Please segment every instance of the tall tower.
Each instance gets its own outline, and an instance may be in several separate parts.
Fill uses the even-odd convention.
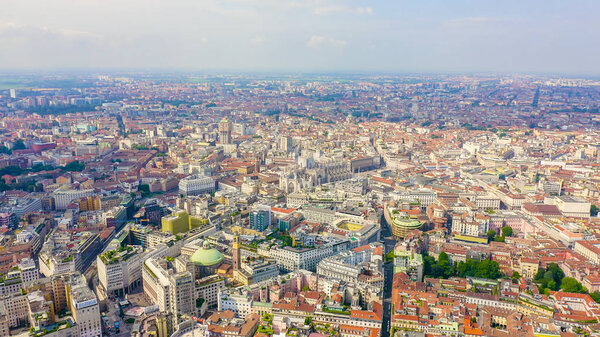
[[[286,153],[291,151],[292,146],[292,138],[287,136],[282,136],[280,139],[280,147],[281,151],[286,152]]]
[[[231,138],[232,126],[230,122],[225,118],[218,124],[219,139],[219,143],[222,144],[231,144]]]
[[[234,237],[232,246],[233,250],[232,254],[233,266],[233,270],[234,272],[239,270],[241,262],[240,249],[240,242],[239,235],[236,234]]]

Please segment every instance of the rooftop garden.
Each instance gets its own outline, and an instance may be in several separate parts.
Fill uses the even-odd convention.
[[[260,333],[268,335],[272,335],[274,334],[274,330],[272,329],[272,325],[273,315],[267,313],[262,316],[262,319],[258,328],[257,333]]]
[[[143,263],[145,270],[154,278],[156,278],[156,276],[154,272],[152,272],[152,270],[144,263]]]
[[[323,323],[316,323],[318,324],[314,324],[314,330],[318,332],[319,333],[324,334],[330,336],[337,336],[338,332],[334,326],[329,324]]]
[[[0,274],[0,283],[4,283],[7,285],[18,283],[22,282],[19,276],[13,277],[8,278],[6,275],[2,274]]]
[[[328,306],[324,305],[323,304],[322,311],[335,314],[350,315],[351,313],[344,308],[343,310],[336,308],[329,308]]]
[[[67,329],[73,326],[73,324],[70,319],[68,319],[45,327],[39,330],[34,330],[36,329],[32,327],[30,330],[30,336],[35,337],[40,337],[60,330]]]
[[[132,256],[136,254],[135,250],[131,246],[125,245],[127,246],[122,246],[117,250],[111,250],[99,255],[102,261],[106,264],[116,264],[121,260],[126,261]]]

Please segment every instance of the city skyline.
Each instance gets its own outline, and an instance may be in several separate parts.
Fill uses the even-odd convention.
[[[569,77],[429,75],[397,76],[201,76],[190,74],[92,74],[72,76],[33,72],[28,76],[0,77],[0,335],[116,337],[406,337],[451,336],[537,337],[542,336],[570,337],[597,334],[600,330],[600,153],[599,80]]]

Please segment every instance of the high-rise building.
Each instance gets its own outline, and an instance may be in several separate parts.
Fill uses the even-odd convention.
[[[99,284],[101,288],[107,295],[111,294],[117,296],[123,296],[141,284],[143,254],[141,246],[125,246],[125,249],[113,250],[108,250],[97,256],[97,265]]]
[[[123,197],[120,203],[120,206],[124,207],[126,209],[126,213],[127,219],[128,219],[132,218],[135,209],[134,200],[131,196],[127,195]]]
[[[145,261],[142,270],[142,275],[144,292],[153,303],[158,306],[161,312],[169,312],[175,316],[185,314],[193,314],[195,310],[195,287],[192,273],[185,271],[177,271],[173,267],[167,260],[163,259],[150,258]]]
[[[271,225],[271,213],[270,208],[266,207],[267,208],[263,208],[251,211],[249,215],[249,227],[254,230],[262,232]]]
[[[16,91],[13,87],[11,90],[10,88],[10,97],[14,99],[17,97]]]
[[[69,308],[73,317],[73,318],[79,327],[79,337],[98,337],[102,336],[101,318],[98,301],[96,296],[92,290],[88,287],[83,277],[79,275],[80,279],[76,284],[71,283],[69,284],[67,293]]]
[[[288,152],[292,149],[292,138],[287,136],[282,136],[280,140],[280,145],[281,151]]]
[[[134,224],[129,231],[129,242],[133,245],[139,245],[144,248],[148,248],[148,236],[152,231],[150,227],[139,224]]]
[[[232,125],[231,124],[225,117],[218,125],[219,139],[219,143],[222,144],[230,144],[232,143],[231,138]]]
[[[148,222],[156,224],[159,224],[161,221],[162,212],[161,207],[158,203],[156,199],[148,199],[144,204],[143,208],[144,212],[143,217],[148,220]]]

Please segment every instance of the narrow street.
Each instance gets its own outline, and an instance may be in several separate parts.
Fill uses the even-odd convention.
[[[381,336],[384,337],[390,337],[391,319],[392,306],[391,302],[393,279],[393,263],[384,264],[384,274],[383,309],[383,316]],[[392,236],[389,227],[384,219],[382,217],[381,224],[382,227],[381,232],[382,241],[384,244],[386,254],[395,248],[396,240]]]

